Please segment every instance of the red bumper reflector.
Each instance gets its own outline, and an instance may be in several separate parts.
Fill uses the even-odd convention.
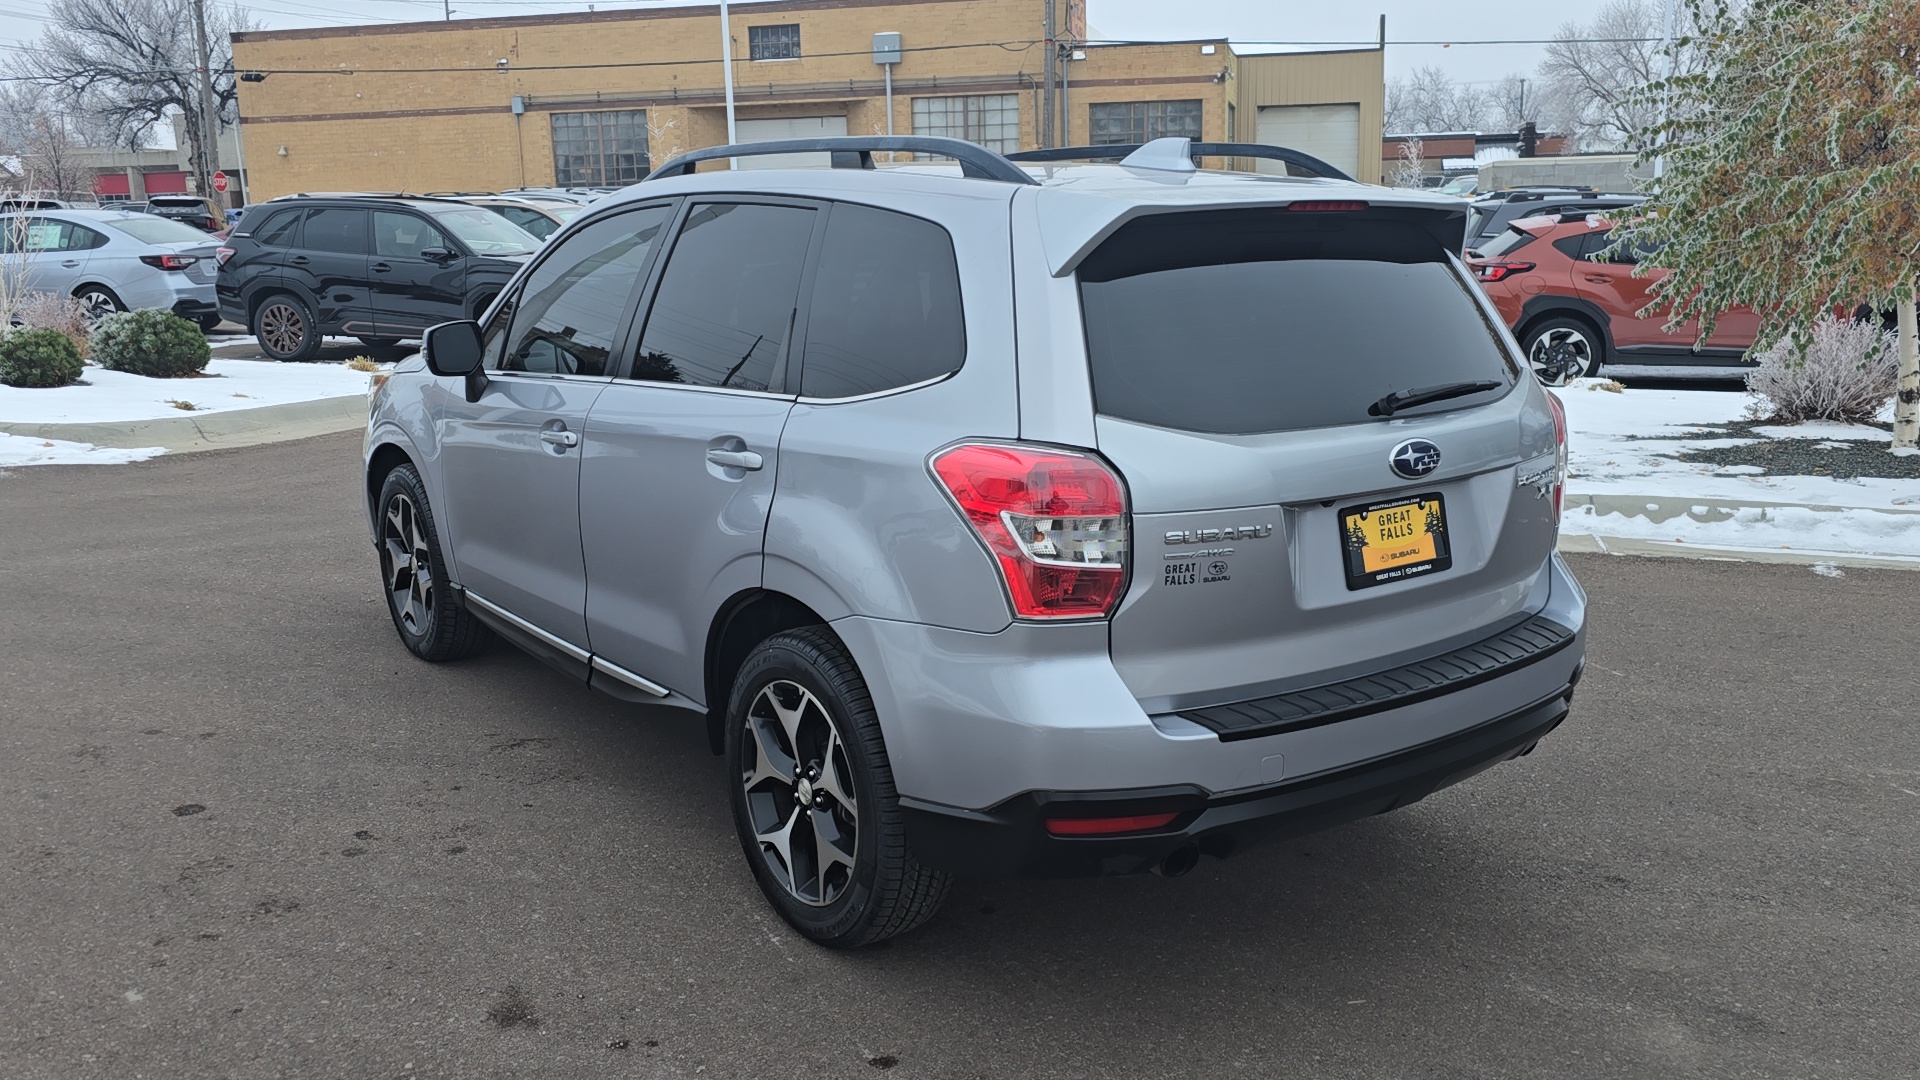
[[[1149,831],[1164,828],[1178,816],[1177,812],[1102,818],[1067,818],[1047,819],[1045,823],[1048,833],[1057,836],[1096,836]]]

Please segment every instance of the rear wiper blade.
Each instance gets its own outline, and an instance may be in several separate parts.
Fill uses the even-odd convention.
[[[1399,410],[1500,388],[1504,383],[1492,380],[1450,383],[1429,387],[1397,391],[1380,399],[1368,407],[1368,415],[1378,417],[1390,417]]]

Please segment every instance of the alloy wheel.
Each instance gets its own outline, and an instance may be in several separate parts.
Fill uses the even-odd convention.
[[[431,556],[417,507],[406,494],[394,494],[388,502],[382,523],[381,561],[392,609],[409,634],[424,638],[429,632],[435,612],[436,593]]]
[[[857,857],[858,804],[849,760],[837,726],[820,699],[794,681],[776,680],[763,687],[747,711],[739,767],[750,824],[767,868],[792,897],[806,904],[822,908],[840,898],[852,881]]]
[[[301,312],[290,304],[276,301],[263,309],[259,319],[259,337],[267,347],[280,354],[293,354],[302,346],[306,333],[305,321]]]
[[[96,324],[102,319],[119,311],[120,307],[111,294],[98,290],[88,290],[79,296],[83,311],[83,317],[89,326]]]
[[[1528,359],[1535,374],[1544,385],[1555,387],[1564,386],[1587,373],[1592,367],[1592,346],[1585,334],[1571,327],[1557,326],[1537,336],[1529,350]]]

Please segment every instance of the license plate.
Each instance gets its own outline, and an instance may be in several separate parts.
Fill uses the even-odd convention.
[[[1339,514],[1348,588],[1353,591],[1449,569],[1452,563],[1442,494],[1431,493],[1343,509]]]

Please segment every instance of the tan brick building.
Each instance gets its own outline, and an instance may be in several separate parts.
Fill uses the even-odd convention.
[[[469,20],[249,32],[234,35],[235,66],[253,80],[240,83],[240,112],[253,199],[304,190],[497,190],[519,186],[624,184],[682,151],[726,142],[718,7],[690,6]],[[891,120],[894,133],[954,135],[1007,151],[1040,146],[1044,101],[1046,0],[781,0],[733,7],[731,20],[736,110],[741,141],[813,134],[879,134],[889,130],[887,70],[873,59],[876,33],[899,33],[903,50],[892,68]],[[1054,106],[1066,120],[1056,144],[1073,145],[1183,134],[1212,141],[1263,138],[1317,153],[1367,181],[1379,180],[1379,157],[1357,149],[1380,144],[1384,81],[1380,51],[1239,56],[1222,40],[1066,47]],[[1061,40],[1085,41],[1084,0],[1055,0]]]

